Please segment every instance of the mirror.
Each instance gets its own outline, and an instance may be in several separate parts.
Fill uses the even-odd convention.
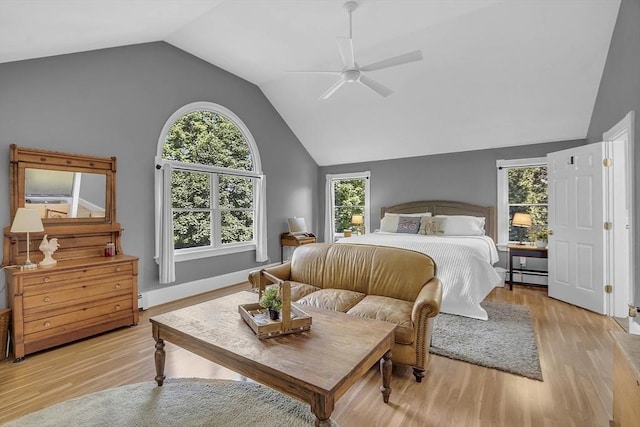
[[[19,207],[36,208],[45,226],[54,224],[79,225],[85,223],[115,224],[115,185],[116,157],[107,158],[64,153],[52,151],[19,147],[12,144],[10,156],[11,174],[11,219]]]
[[[88,218],[105,217],[106,195],[106,176],[101,174],[53,170],[29,168],[25,168],[25,192],[24,207],[38,209],[41,219],[65,218]]]

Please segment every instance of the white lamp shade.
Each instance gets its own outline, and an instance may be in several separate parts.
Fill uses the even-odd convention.
[[[12,224],[11,231],[15,233],[26,232],[39,232],[44,231],[43,225],[39,215],[39,211],[35,209],[23,208],[18,208]]]
[[[515,226],[523,227],[527,228],[531,227],[532,222],[531,217],[528,213],[524,213],[518,212],[513,215],[512,225]]]
[[[290,233],[294,234],[298,234],[307,232],[307,230],[304,218],[299,218],[293,217],[295,218],[289,218],[288,220],[288,224]]]

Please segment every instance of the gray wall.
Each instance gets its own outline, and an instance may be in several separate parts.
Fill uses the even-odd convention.
[[[210,101],[227,107],[243,120],[256,140],[267,179],[268,252],[272,262],[279,261],[279,233],[286,230],[286,217],[304,216],[310,228],[316,226],[317,165],[297,139],[257,86],[163,42],[151,43],[23,61],[0,64],[0,225],[5,226],[10,224],[8,200],[9,182],[9,143],[15,143],[21,146],[100,156],[116,156],[118,161],[117,184],[117,218],[124,228],[123,245],[125,252],[140,257],[139,288],[143,290],[159,289],[157,267],[154,261],[154,158],[161,129],[170,115],[183,105],[198,101]],[[254,251],[180,263],[176,265],[176,284],[256,267]],[[5,297],[0,294],[0,304],[5,304]]]
[[[367,170],[371,171],[370,193],[371,213],[371,229],[379,228],[380,208],[405,202],[420,200],[452,200],[488,206],[495,206],[497,202],[497,178],[496,159],[514,159],[546,156],[550,152],[566,149],[584,144],[584,140],[568,141],[484,150],[371,162],[322,167],[319,170],[318,182],[325,183],[325,174],[331,174],[362,171]],[[324,192],[318,196],[318,204],[322,210],[318,215],[324,221]]]
[[[635,305],[640,307],[640,272],[637,268],[640,264],[640,174],[637,169],[640,165],[640,0],[622,0],[609,51],[591,120],[587,137],[589,143],[597,142],[602,140],[602,134],[624,118],[629,111],[635,110],[634,171],[634,210],[635,214],[632,220],[635,260],[633,267],[635,270]]]

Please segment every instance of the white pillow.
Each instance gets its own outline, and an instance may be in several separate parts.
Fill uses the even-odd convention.
[[[483,217],[468,216],[462,215],[437,215],[434,217],[446,218],[446,222],[444,224],[444,235],[457,236],[469,236],[484,235],[485,233],[484,227],[485,223],[485,218]]]
[[[424,212],[426,213],[406,214],[385,213],[385,215],[382,219],[380,223],[380,231],[385,232],[389,232],[394,233],[398,232],[399,219],[401,216],[408,217],[430,217],[432,213],[428,212]]]

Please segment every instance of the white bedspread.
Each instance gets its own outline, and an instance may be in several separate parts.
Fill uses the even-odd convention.
[[[367,244],[402,248],[421,252],[430,256],[436,263],[436,276],[441,280],[443,287],[443,300],[440,312],[484,320],[488,319],[487,312],[479,305],[493,288],[501,282],[502,278],[494,269],[492,265],[498,261],[498,252],[492,239],[487,236],[431,236],[377,232],[369,234],[340,239],[337,243]]]

